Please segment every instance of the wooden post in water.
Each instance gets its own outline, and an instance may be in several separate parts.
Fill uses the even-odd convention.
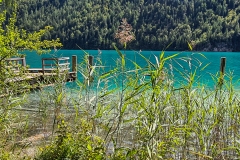
[[[23,58],[22,59],[22,64],[25,68],[26,66],[26,61],[25,57]]]
[[[226,61],[226,57],[221,57],[220,71],[220,78],[219,83],[221,87],[223,83],[223,79],[225,71]]]
[[[221,57],[220,71],[220,74],[224,75],[226,63],[226,57]]]
[[[74,55],[72,57],[72,72],[77,72],[77,57],[78,56]]]
[[[74,55],[72,57],[72,72],[74,72],[74,75],[76,79],[77,77],[77,57],[78,56]]]
[[[93,64],[93,61],[94,57],[90,55],[88,57],[88,61],[89,73],[91,72]]]
[[[42,57],[42,72],[44,76],[44,67],[45,63],[44,65],[44,59]]]

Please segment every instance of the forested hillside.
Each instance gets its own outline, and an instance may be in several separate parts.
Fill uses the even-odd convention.
[[[156,50],[162,50],[171,43],[173,44],[167,50],[187,50],[187,42],[191,42],[195,46],[195,50],[213,50],[217,48],[221,50],[229,50],[240,51],[240,30],[239,25],[240,19],[240,1],[236,0],[23,0],[19,2],[18,26],[25,29],[32,31],[40,29],[47,25],[53,26],[54,30],[47,34],[45,38],[60,38],[63,44],[65,49],[77,49],[76,43],[84,49],[112,49],[112,42],[118,42],[114,38],[114,34],[120,24],[122,18],[127,18],[128,23],[132,25],[136,39],[129,44],[128,48],[137,50],[141,49]]]

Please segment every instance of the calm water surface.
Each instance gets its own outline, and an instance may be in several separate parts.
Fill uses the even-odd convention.
[[[228,81],[228,75],[233,72],[233,78],[234,86],[239,87],[238,79],[240,79],[240,52],[187,52],[167,51],[165,53],[165,57],[173,55],[179,53],[177,57],[172,60],[167,62],[165,66],[167,68],[173,68],[172,73],[176,80],[176,86],[181,82],[187,82],[184,80],[179,72],[186,73],[197,71],[197,80],[198,84],[202,84],[206,85],[211,88],[215,86],[215,83],[212,77],[219,72],[220,66],[220,61],[221,57],[226,57],[226,81]],[[26,61],[30,68],[37,68],[41,67],[41,57],[59,57],[63,56],[66,57],[70,57],[70,63],[72,55],[77,55],[78,64],[82,61],[85,54],[83,50],[60,50],[56,52],[52,51],[50,54],[42,55],[40,56],[33,52],[26,52]],[[114,50],[86,50],[87,53],[94,56],[94,59],[100,58],[104,66],[106,66],[106,70],[114,68],[119,57],[118,53]],[[123,51],[127,60],[126,61],[126,65],[129,69],[134,67],[131,61],[137,62],[137,64],[143,67],[147,65],[146,61],[139,55],[139,51]],[[141,51],[142,56],[143,55],[152,62],[156,64],[155,56],[159,57],[161,51]],[[83,78],[78,74],[79,79]],[[209,65],[205,68],[204,67],[205,65]],[[204,68],[204,70],[200,69]]]

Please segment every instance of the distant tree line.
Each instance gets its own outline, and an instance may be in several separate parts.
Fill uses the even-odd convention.
[[[236,51],[240,51],[240,30],[239,26],[240,18],[240,1],[236,0],[22,0],[19,2],[18,19],[17,25],[21,28],[31,31],[38,30],[48,25],[54,27],[53,31],[47,33],[44,38],[53,39],[60,38],[63,44],[65,49],[78,49],[77,44],[84,49],[112,49],[112,42],[118,42],[114,38],[114,34],[117,30],[123,18],[126,18],[128,23],[132,25],[133,30],[136,40],[132,41],[128,46],[129,49],[137,49],[162,50],[172,43],[168,50],[186,50],[188,46],[186,42],[190,42],[194,46],[196,50],[201,50],[205,48],[213,48],[223,44],[227,47]]]

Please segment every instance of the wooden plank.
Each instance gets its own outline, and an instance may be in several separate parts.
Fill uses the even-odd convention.
[[[17,58],[9,58],[5,60],[7,61],[21,61],[26,58],[15,57]]]
[[[70,70],[70,68],[59,68],[61,69],[53,68],[46,68],[45,67],[44,72],[51,72],[58,71],[62,72],[63,71]],[[31,68],[27,70],[31,73],[40,72],[42,73],[44,71],[40,68]]]
[[[59,60],[59,61],[64,60],[69,60],[71,58],[67,57],[61,57],[59,58],[41,58],[44,60],[50,60],[54,61]]]
[[[70,63],[62,63],[57,65],[61,66],[66,65],[70,65]]]
[[[67,57],[62,57],[58,58],[58,60],[69,60],[71,58]]]
[[[31,73],[41,72],[40,73],[44,72],[43,71],[42,68],[31,68],[27,70]],[[50,68],[46,69],[45,67],[45,71],[50,72],[52,72],[57,69]]]
[[[30,68],[27,70],[42,70],[42,68]]]
[[[42,60],[57,60],[59,58],[42,58]]]

